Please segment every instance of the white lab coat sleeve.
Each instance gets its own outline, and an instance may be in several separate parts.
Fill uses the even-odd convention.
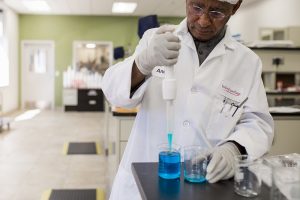
[[[131,77],[132,67],[136,56],[144,49],[148,46],[149,37],[153,31],[146,31],[143,37],[140,41],[135,50],[134,54],[123,61],[116,64],[107,69],[102,80],[102,90],[109,102],[115,106],[118,106],[128,108],[136,107],[141,101],[145,92],[148,83],[147,79],[134,93],[130,98],[131,86]]]
[[[252,87],[249,93],[248,100],[245,104],[243,113],[232,133],[226,140],[227,141],[231,140],[235,141],[241,145],[244,146],[248,154],[254,159],[258,158],[262,156],[269,151],[271,147],[274,135],[274,124],[273,119],[269,112],[266,94],[261,77],[261,73],[262,67],[260,59],[258,59],[257,64],[258,67],[255,76],[253,80]]]

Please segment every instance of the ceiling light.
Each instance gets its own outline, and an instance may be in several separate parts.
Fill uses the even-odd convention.
[[[95,48],[96,46],[96,44],[92,43],[88,43],[90,44],[86,44],[86,48]]]
[[[137,3],[133,2],[115,2],[113,3],[112,12],[115,13],[133,13],[137,6]]]
[[[46,1],[42,0],[23,0],[22,2],[25,7],[30,11],[45,12],[47,12],[51,10],[50,7]]]

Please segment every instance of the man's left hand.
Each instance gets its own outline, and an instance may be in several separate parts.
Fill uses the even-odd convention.
[[[206,179],[207,179],[209,183],[214,183],[220,180],[225,180],[231,178],[234,174],[234,165],[235,161],[234,158],[236,155],[240,155],[240,153],[238,149],[233,143],[229,142],[226,143],[216,148],[215,149],[211,155],[211,159],[207,167],[207,172]]]

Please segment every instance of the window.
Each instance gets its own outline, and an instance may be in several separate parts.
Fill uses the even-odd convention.
[[[4,22],[3,16],[3,12],[4,11],[0,10],[0,38],[4,36],[4,23],[3,20]]]
[[[29,70],[30,72],[39,73],[46,73],[47,71],[47,54],[46,49],[42,48],[34,48],[30,53],[30,57]]]
[[[8,86],[9,82],[9,65],[8,60],[7,47],[5,37],[5,31],[4,18],[4,14],[2,10],[0,10],[0,87],[7,86]]]
[[[105,70],[112,64],[112,55],[113,57],[112,43],[107,41],[74,41],[73,46],[73,65],[75,66],[76,70],[83,72],[94,73],[104,74]]]

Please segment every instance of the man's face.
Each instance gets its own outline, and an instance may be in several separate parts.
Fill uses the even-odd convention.
[[[217,0],[186,0],[186,5],[187,23],[190,33],[196,38],[201,41],[207,41],[215,37],[223,28],[226,24],[230,18],[236,11],[239,7],[241,2],[239,2],[235,5],[230,4],[225,2],[221,2]]]

